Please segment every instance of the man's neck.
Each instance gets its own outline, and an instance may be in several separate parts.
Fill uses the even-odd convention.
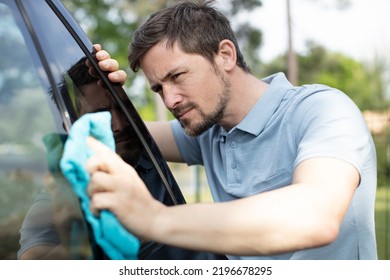
[[[251,110],[264,93],[268,87],[268,85],[253,75],[246,73],[242,71],[238,71],[235,75],[230,76],[231,86],[231,94],[230,99],[225,111],[222,119],[217,123],[221,126],[227,131],[231,129],[241,122]]]

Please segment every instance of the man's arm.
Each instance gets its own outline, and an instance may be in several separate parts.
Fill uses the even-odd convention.
[[[38,245],[28,249],[21,255],[19,259],[24,260],[52,260],[50,259],[61,260],[70,259],[71,255],[69,251],[69,247],[68,247],[61,244],[59,245],[54,246],[48,245]]]
[[[174,139],[172,129],[169,121],[160,121],[156,122],[146,122],[148,129],[152,135],[158,146],[165,160],[172,162],[183,162],[181,155]]]
[[[113,212],[127,229],[142,238],[180,247],[237,255],[264,255],[275,254],[320,246],[328,244],[337,238],[340,226],[355,190],[359,183],[359,175],[356,169],[345,161],[329,158],[315,158],[304,161],[296,169],[292,185],[268,192],[229,202],[209,204],[190,204],[168,207],[153,199],[134,170],[108,149],[95,140],[90,139],[89,144],[95,153],[86,166],[92,175],[89,189],[92,210],[96,212],[103,209],[107,209]]]
[[[335,159],[311,159],[301,164],[295,173],[295,179],[292,185],[272,191],[246,198],[230,202],[206,205],[196,204],[165,208],[156,219],[150,238],[176,245],[228,254],[249,255],[264,255],[275,254],[327,245],[337,238],[340,226],[357,184],[359,177],[356,170],[348,163]]]

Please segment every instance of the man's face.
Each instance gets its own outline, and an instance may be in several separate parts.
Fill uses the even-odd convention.
[[[161,43],[154,46],[148,51],[141,61],[141,66],[150,84],[152,90],[158,93],[161,97],[166,106],[179,121],[184,128],[187,134],[194,136],[199,135],[218,122],[223,118],[225,109],[227,105],[230,95],[230,84],[223,72],[218,70],[218,66],[214,67],[209,61],[200,55],[184,53],[176,44],[171,48],[167,47],[165,43]]]
[[[96,83],[91,83],[80,87],[82,93],[79,102],[79,111],[80,115],[102,111],[110,111],[112,118],[112,128],[114,136],[116,148],[116,152],[128,163],[133,165],[138,162],[139,155],[142,150],[139,140],[132,127],[119,107],[110,95],[109,92],[101,87]]]

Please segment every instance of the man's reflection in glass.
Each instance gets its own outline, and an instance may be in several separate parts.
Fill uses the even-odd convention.
[[[112,128],[115,140],[116,147],[116,151],[125,161],[134,166],[137,165],[140,155],[142,154],[143,148],[139,139],[136,135],[130,123],[119,106],[115,101],[108,90],[98,84],[98,79],[89,74],[85,59],[81,59],[68,73],[74,83],[73,92],[69,90],[69,95],[74,94],[75,105],[78,117],[84,114],[105,111],[109,111],[112,116]]]
[[[54,133],[45,136],[42,140],[46,149],[49,172],[46,176],[44,186],[34,201],[24,220],[21,230],[20,249],[18,253],[18,259],[78,259],[91,258],[92,253],[88,247],[89,234],[78,202],[69,184],[63,176],[60,170],[59,165],[67,135]],[[73,107],[74,115],[72,119],[76,119],[84,114],[105,111],[109,111],[112,116],[112,128],[114,135],[117,153],[127,162],[137,168],[139,159],[143,151],[143,147],[137,136],[133,133],[133,129],[112,97],[108,90],[98,85],[98,79],[90,75],[86,63],[86,58],[83,58],[71,68],[64,76],[64,82],[60,87],[63,97],[69,101],[68,107]]]

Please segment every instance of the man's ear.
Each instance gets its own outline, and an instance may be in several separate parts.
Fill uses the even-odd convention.
[[[223,67],[225,71],[229,71],[233,69],[236,65],[237,59],[236,49],[235,46],[232,41],[225,39],[220,42],[219,47],[219,53],[220,58],[222,58]]]

